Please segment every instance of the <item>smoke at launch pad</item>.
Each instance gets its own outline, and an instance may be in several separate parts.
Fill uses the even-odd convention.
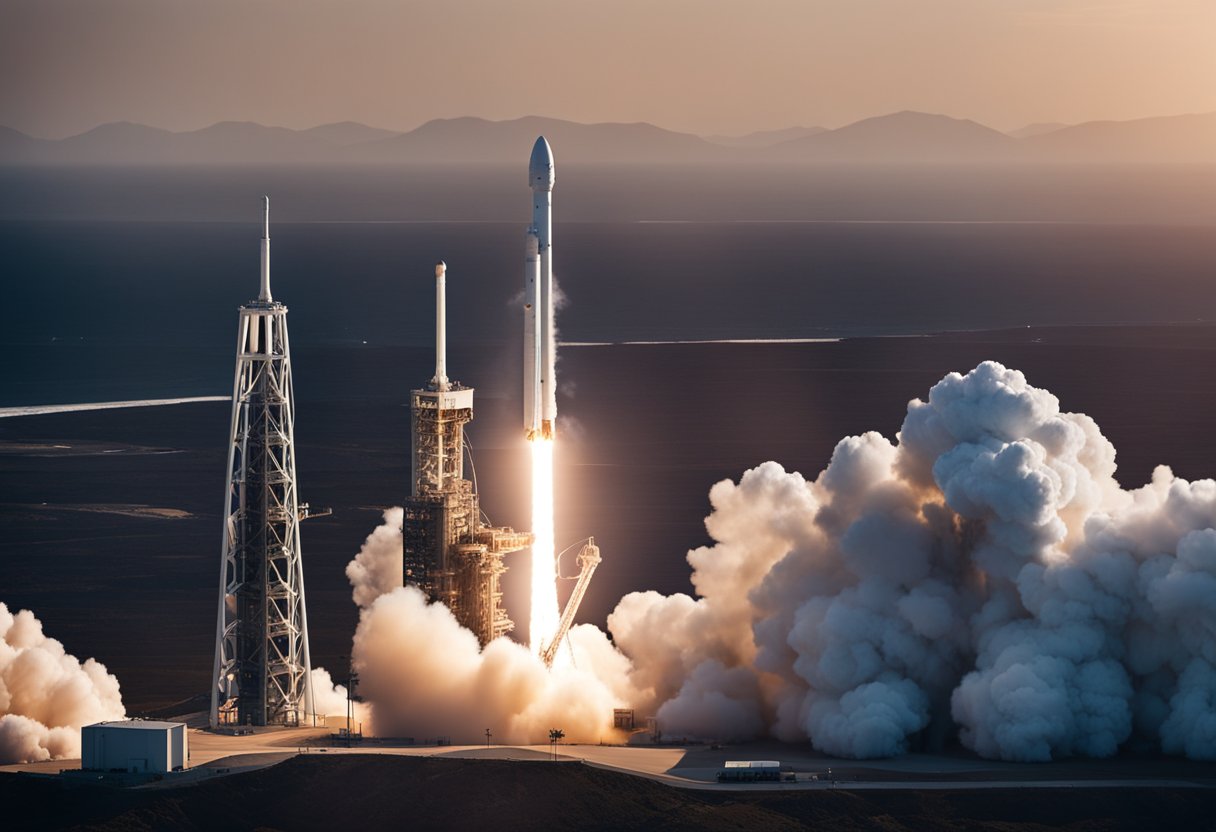
[[[913,400],[894,442],[874,432],[841,439],[825,469],[810,479],[770,461],[712,487],[706,527],[714,543],[687,553],[696,595],[635,592],[622,598],[602,629],[584,623],[569,632],[573,658],[548,670],[534,651],[505,637],[481,647],[444,606],[401,584],[400,509],[390,510],[346,570],[361,614],[352,651],[374,734],[477,741],[488,726],[502,742],[535,742],[560,725],[573,740],[611,740],[613,707],[654,715],[667,738],[734,740],[771,736],[846,757],[882,757],[953,736],[982,756],[1014,760],[1110,755],[1128,745],[1210,760],[1216,753],[1216,481],[1183,481],[1161,466],[1143,487],[1125,491],[1115,480],[1115,450],[1089,416],[1061,411],[1057,398],[1012,370],[991,362],[941,380],[923,400]],[[0,606],[0,757],[6,761],[74,755],[80,725],[123,714],[117,680],[92,659],[79,663],[25,611],[13,616]],[[319,712],[342,712],[346,692],[314,670]]]
[[[556,447],[554,287],[549,257],[552,154],[542,138],[534,149],[529,172],[534,197],[525,286],[525,433],[531,441],[533,497],[533,587],[530,647],[502,636],[482,642],[443,605],[403,582],[402,509],[391,509],[346,569],[360,615],[351,653],[373,734],[477,742],[487,727],[504,743],[535,743],[559,725],[573,741],[625,740],[611,723],[615,707],[654,717],[665,737],[733,741],[769,736],[851,758],[885,757],[955,738],[981,756],[1030,762],[1069,756],[1107,757],[1131,743],[1198,759],[1216,759],[1216,481],[1181,481],[1163,466],[1140,489],[1124,490],[1115,479],[1115,449],[1085,414],[1063,412],[1056,397],[994,361],[941,379],[923,400],[913,399],[895,441],[873,432],[841,439],[825,469],[811,480],[772,461],[712,486],[706,527],[714,543],[687,553],[695,595],[634,592],[621,599],[602,629],[586,624],[570,629],[568,658],[548,666],[542,638],[556,631],[553,457]],[[14,616],[0,603],[0,762],[73,755],[81,724],[124,714],[117,680],[91,658],[82,664],[47,637],[28,610]],[[316,713],[344,711],[346,694],[319,668],[312,673]],[[446,383],[440,345],[435,384]]]
[[[829,754],[862,758],[888,756],[954,735],[984,757],[1031,761],[1074,755],[1104,757],[1133,742],[1204,760],[1216,755],[1216,481],[1180,481],[1162,466],[1142,489],[1123,490],[1114,479],[1115,451],[1089,416],[1061,411],[1057,397],[1030,385],[1020,373],[988,361],[965,375],[949,374],[922,400],[913,400],[895,442],[873,432],[841,440],[827,467],[812,480],[770,461],[712,488],[707,528],[715,543],[688,553],[696,596],[633,592],[619,601],[604,630],[585,624],[571,630],[573,661],[548,672],[534,652],[503,637],[484,648],[442,606],[399,584],[400,542],[391,512],[347,569],[361,613],[353,652],[376,733],[475,740],[488,724],[506,742],[533,742],[555,724],[579,741],[610,739],[613,707],[655,716],[665,737],[736,740],[767,736],[806,742]]]

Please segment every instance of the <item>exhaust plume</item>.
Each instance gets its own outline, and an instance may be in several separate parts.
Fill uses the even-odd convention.
[[[28,609],[12,614],[4,603],[0,601],[0,763],[4,764],[76,757],[80,756],[80,727],[101,721],[122,719],[125,714],[117,679],[100,663],[91,658],[81,661],[67,653],[61,643],[44,635],[41,622]]]
[[[460,626],[445,604],[429,603],[415,586],[401,586],[399,570],[395,588],[382,579],[384,563],[402,563],[400,508],[385,512],[386,522],[371,534],[347,572],[361,616],[351,649],[362,695],[371,703],[370,722],[375,735],[422,738],[447,737],[457,742],[483,743],[485,728],[491,729],[495,742],[526,743],[543,741],[550,729],[561,726],[574,741],[598,741],[612,736],[612,708],[623,706],[633,692],[626,687],[628,662],[614,650],[600,629],[583,625],[569,631],[575,663],[550,672],[535,652],[503,636],[481,649],[474,633]]]
[[[548,673],[527,650],[502,638],[481,651],[441,605],[427,605],[416,589],[354,590],[365,598],[354,651],[377,728],[472,737],[489,725],[505,739],[542,740],[547,723],[587,740],[603,731],[614,705],[656,716],[664,736],[732,740],[769,735],[849,758],[883,757],[956,738],[983,757],[1031,761],[1074,755],[1104,757],[1131,743],[1197,759],[1216,759],[1216,482],[1180,480],[1162,466],[1142,489],[1124,490],[1115,479],[1115,450],[1091,418],[1062,411],[1056,397],[996,362],[985,362],[964,376],[953,372],[909,406],[895,443],[874,432],[842,439],[824,470],[811,481],[771,461],[712,488],[706,526],[714,544],[688,552],[696,596],[642,592],[625,596],[606,622],[613,638],[586,624],[574,630],[575,666]]]

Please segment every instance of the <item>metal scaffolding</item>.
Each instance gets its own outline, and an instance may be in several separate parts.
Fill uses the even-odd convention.
[[[491,527],[482,521],[478,496],[472,482],[464,478],[465,427],[473,418],[473,390],[447,378],[446,372],[445,303],[445,266],[441,263],[436,266],[436,373],[426,388],[411,391],[411,495],[404,501],[403,538],[404,583],[417,585],[432,600],[446,604],[462,625],[475,633],[482,645],[514,628],[501,604],[500,576],[506,571],[503,556],[531,545],[531,535],[503,527]]]
[[[272,300],[269,288],[268,199],[267,228],[263,238],[262,289],[258,299],[240,307],[236,364],[224,504],[224,520],[210,725],[296,725],[313,712],[309,651],[299,526],[308,509],[298,501],[294,447],[294,409],[286,306]]]

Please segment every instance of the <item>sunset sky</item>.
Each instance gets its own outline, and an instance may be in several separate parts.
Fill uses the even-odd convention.
[[[180,131],[224,120],[246,120],[298,128],[347,119],[404,131],[433,118],[475,115],[498,120],[532,114],[586,121],[644,121],[696,133],[738,133],[797,125],[837,126],[868,116],[909,109],[969,117],[1003,130],[1041,121],[1077,122],[1216,110],[1216,1],[1202,0],[525,0],[0,0],[0,123],[43,137],[62,137],[108,121],[131,120]]]

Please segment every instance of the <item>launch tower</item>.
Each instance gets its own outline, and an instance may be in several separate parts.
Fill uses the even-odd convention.
[[[298,725],[313,711],[309,650],[299,523],[307,514],[307,505],[298,503],[294,446],[294,409],[286,307],[273,299],[270,292],[268,200],[264,204],[260,294],[240,309],[224,504],[224,521],[210,721],[212,728],[223,725]]]
[[[473,389],[447,378],[446,367],[445,288],[447,266],[442,261],[436,265],[436,370],[427,387],[411,391],[411,495],[404,501],[403,540],[404,583],[417,585],[433,601],[440,601],[449,607],[461,624],[475,633],[483,646],[514,627],[501,605],[500,576],[505,572],[504,555],[528,547],[532,536],[503,527],[492,527],[483,521],[475,485],[464,477],[465,425],[473,419]]]

